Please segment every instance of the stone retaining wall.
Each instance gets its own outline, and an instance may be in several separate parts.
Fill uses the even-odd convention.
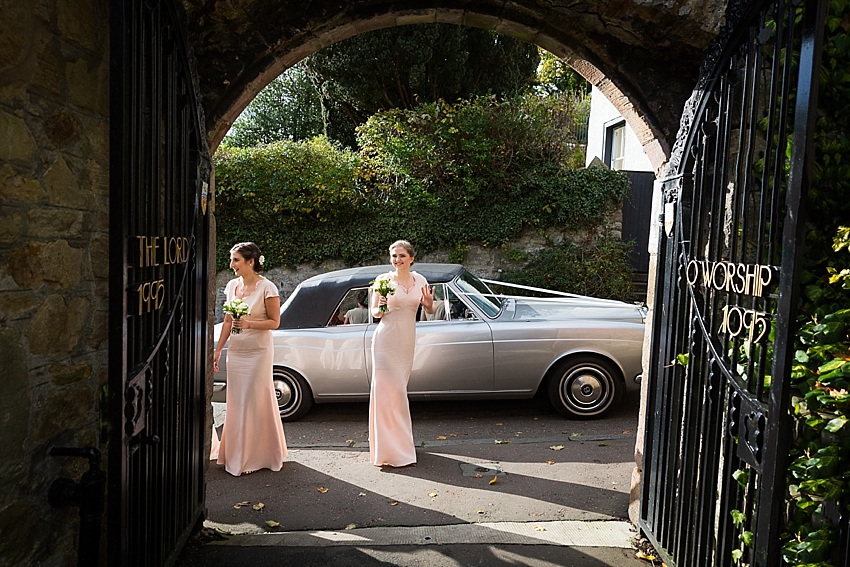
[[[85,460],[49,457],[51,446],[100,447],[98,395],[107,378],[108,187],[109,105],[108,72],[109,3],[105,0],[61,0],[4,2],[0,26],[0,356],[3,385],[0,406],[0,564],[58,566],[76,564],[77,508],[53,509],[47,503],[48,487],[60,475],[78,480],[87,467]]]
[[[522,268],[527,262],[512,260],[508,250],[530,254],[545,248],[558,245],[568,238],[578,244],[588,244],[603,234],[619,238],[621,234],[622,222],[622,210],[616,210],[605,226],[596,231],[582,231],[571,233],[555,230],[550,230],[543,233],[528,230],[520,238],[504,247],[469,246],[462,263],[469,271],[479,277],[498,280],[502,272]],[[282,302],[288,297],[299,283],[315,275],[349,267],[339,260],[328,260],[317,266],[307,264],[292,268],[272,268],[263,274],[278,286]],[[229,270],[220,270],[216,276],[216,294],[215,323],[223,321],[222,305],[225,301],[224,288],[234,274]],[[437,251],[432,253],[419,255],[416,260],[420,262],[449,263],[451,254],[447,251]],[[217,246],[226,247],[220,242]]]

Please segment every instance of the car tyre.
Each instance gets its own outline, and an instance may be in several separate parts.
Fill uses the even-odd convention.
[[[312,407],[314,402],[310,387],[301,375],[291,369],[275,367],[273,371],[273,384],[281,420],[285,422],[297,421],[307,414]]]
[[[574,419],[595,419],[603,416],[619,404],[625,387],[618,368],[609,360],[599,357],[587,355],[571,357],[557,364],[552,370],[548,387],[549,399],[556,410],[566,417]]]

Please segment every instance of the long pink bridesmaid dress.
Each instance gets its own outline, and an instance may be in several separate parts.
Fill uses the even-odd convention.
[[[230,334],[227,352],[227,383],[226,412],[217,463],[225,465],[225,470],[235,476],[265,468],[277,471],[281,469],[287,450],[272,380],[273,354],[273,341],[271,332],[267,330],[245,329],[239,334]],[[279,295],[276,285],[262,277],[254,292],[242,300],[249,304],[251,314],[245,319],[259,321],[268,319],[265,307],[265,298]],[[228,282],[225,292],[228,301],[234,298],[239,278]]]
[[[406,289],[399,285],[394,293],[387,298],[388,312],[384,313],[373,336],[372,345],[372,376],[370,393],[369,424],[370,458],[372,464],[377,466],[388,465],[397,467],[415,464],[416,457],[407,392],[407,387],[413,362],[416,334],[416,314],[421,298],[421,287],[427,285],[426,278],[412,271],[414,281],[410,288]],[[390,273],[379,276],[383,278],[394,274]]]

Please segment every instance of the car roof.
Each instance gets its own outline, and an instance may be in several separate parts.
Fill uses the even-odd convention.
[[[334,310],[347,292],[351,288],[367,287],[377,276],[392,271],[392,267],[386,264],[338,270],[317,275],[302,282],[287,300],[281,314],[279,329],[312,328],[325,326],[333,314]],[[410,270],[421,275],[432,284],[449,282],[465,270],[458,264],[424,263],[416,262]]]

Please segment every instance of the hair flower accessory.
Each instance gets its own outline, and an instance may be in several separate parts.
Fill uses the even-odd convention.
[[[260,255],[259,258],[259,264],[262,265],[263,265],[265,261],[265,257],[262,255]]]

